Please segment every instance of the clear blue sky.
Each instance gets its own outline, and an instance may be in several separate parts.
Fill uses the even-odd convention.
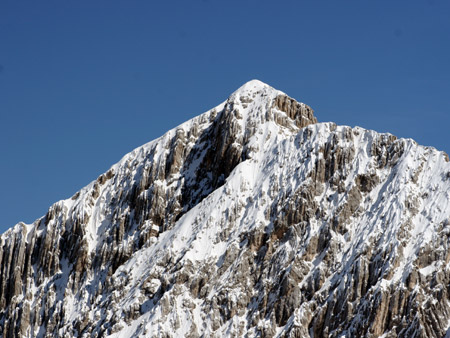
[[[410,137],[422,144],[450,152],[450,2],[441,0],[406,1],[344,0],[275,1],[253,0],[165,1],[1,0],[0,9],[0,233],[20,221],[31,222],[44,214],[52,203],[71,196],[134,148],[159,136],[169,129],[215,106],[246,81],[257,78],[313,107],[319,120],[389,132],[401,137]]]

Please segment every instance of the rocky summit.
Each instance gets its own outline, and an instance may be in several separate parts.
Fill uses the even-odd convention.
[[[357,127],[339,126],[334,123],[318,123],[310,107],[255,79],[243,85],[223,103],[127,154],[106,172],[70,198],[53,204],[45,215],[31,224],[19,223],[0,236],[0,336],[5,337],[375,337],[450,337],[450,163],[447,155],[433,148],[420,146],[414,141]]]

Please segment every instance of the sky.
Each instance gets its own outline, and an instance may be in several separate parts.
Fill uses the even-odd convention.
[[[162,135],[168,130],[224,101],[232,92],[251,79],[258,79],[311,106],[320,122],[332,121],[342,125],[359,126],[408,138],[450,153],[450,2],[442,0],[405,1],[397,0],[301,0],[289,1],[241,0],[137,1],[64,0],[52,1],[1,0],[0,8],[0,234],[20,221],[30,223],[44,215],[53,202],[67,198],[96,178],[133,149]]]

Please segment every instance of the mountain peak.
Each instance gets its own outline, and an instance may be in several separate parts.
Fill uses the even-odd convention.
[[[270,100],[279,95],[287,95],[282,92],[259,80],[254,79],[245,83],[231,94],[230,98],[239,100],[242,97],[247,98],[245,97],[254,98],[260,96],[260,102],[262,98],[265,101]]]
[[[328,123],[318,123],[310,107],[257,80],[252,80],[242,86],[223,103],[171,130],[159,138],[132,151],[108,171],[69,199],[53,204],[45,216],[30,225],[20,224],[0,237],[0,337],[130,337],[179,336],[320,337],[357,336],[442,337],[450,333],[450,269],[448,264],[450,248],[450,163],[436,150],[419,146],[411,140],[397,139],[393,135]]]
[[[267,89],[275,91],[278,91],[269,85],[259,80],[255,79],[254,79],[245,83],[234,92],[237,93],[258,92],[265,89]]]
[[[314,117],[313,110],[306,104],[299,102],[280,91],[261,81],[255,79],[247,82],[230,95],[226,103],[226,112],[231,112],[245,121],[249,119],[267,121],[271,120],[278,124],[291,129],[296,127],[302,128],[310,124],[317,123],[317,119]]]

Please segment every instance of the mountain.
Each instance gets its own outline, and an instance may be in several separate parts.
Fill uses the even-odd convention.
[[[68,199],[53,204],[46,215],[29,225],[21,222],[0,236],[0,330],[3,337],[378,337],[450,337],[450,162],[446,154],[412,141],[364,129],[317,122],[310,107],[255,79],[243,85],[223,103],[127,154],[109,170]]]

